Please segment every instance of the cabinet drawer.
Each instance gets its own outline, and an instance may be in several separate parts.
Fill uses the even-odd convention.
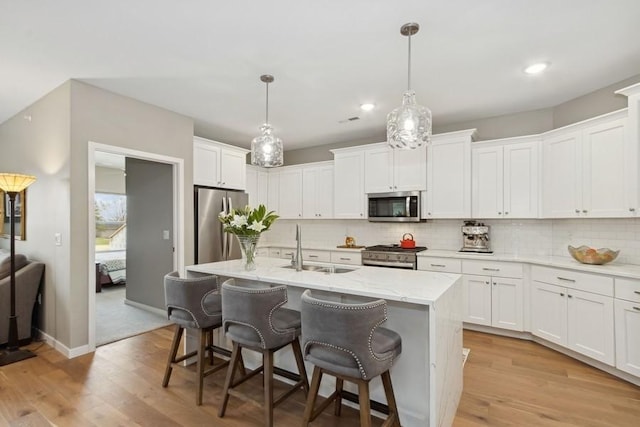
[[[358,252],[349,253],[340,251],[336,251],[330,253],[330,259],[331,263],[341,264],[360,265],[362,264],[361,258],[361,254],[358,250]]]
[[[532,280],[562,286],[573,289],[581,290],[611,297],[613,296],[613,278],[599,275],[579,272],[572,270],[561,269],[538,266],[533,266],[531,272],[532,276]]]
[[[302,250],[303,260],[308,261],[326,262],[330,262],[331,257],[330,256],[330,252],[328,251],[306,250]]]
[[[295,249],[286,248],[282,248],[280,254],[280,258],[282,258],[291,260],[292,258],[295,254]]]
[[[275,258],[279,258],[281,257],[282,249],[283,248],[269,248],[269,257]]]
[[[429,257],[418,257],[417,264],[417,270],[434,271],[444,272],[451,273],[462,273],[462,263],[460,259],[445,258]]]
[[[617,278],[615,280],[615,298],[627,300],[633,302],[640,302],[640,280],[635,279]]]
[[[519,263],[515,263],[495,261],[485,260],[466,260],[462,260],[462,271],[464,274],[481,275],[485,275],[502,277],[523,278],[523,266]]]

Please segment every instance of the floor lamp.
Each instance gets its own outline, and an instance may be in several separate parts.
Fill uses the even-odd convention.
[[[15,249],[15,199],[17,195],[36,180],[34,176],[10,173],[0,173],[0,189],[4,191],[9,197],[10,235],[10,310],[9,322],[8,341],[6,350],[0,354],[0,366],[6,365],[36,356],[31,351],[19,349],[19,344],[17,323],[16,308]]]

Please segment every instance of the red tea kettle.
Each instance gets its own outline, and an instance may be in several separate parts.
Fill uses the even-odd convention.
[[[415,242],[413,238],[413,235],[409,233],[405,233],[402,238],[400,242],[400,244],[401,248],[408,249],[415,248],[416,246]]]

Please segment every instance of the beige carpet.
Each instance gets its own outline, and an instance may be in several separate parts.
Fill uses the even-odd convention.
[[[96,294],[96,346],[102,345],[140,334],[146,332],[172,324],[164,316],[131,306],[124,303],[126,290],[124,286],[102,287],[102,292]]]

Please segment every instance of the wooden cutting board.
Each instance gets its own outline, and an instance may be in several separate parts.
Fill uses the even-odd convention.
[[[347,246],[349,245],[338,245],[337,248],[357,249],[361,249],[366,247],[365,246],[357,245]]]

